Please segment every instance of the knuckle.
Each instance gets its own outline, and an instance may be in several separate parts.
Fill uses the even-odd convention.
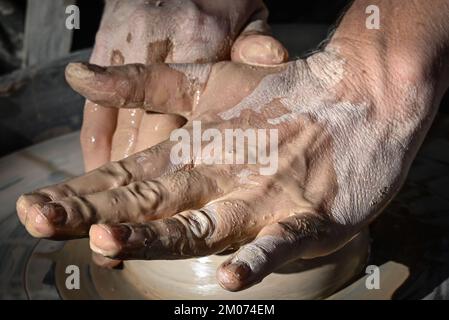
[[[145,181],[141,182],[138,182],[130,184],[127,189],[131,196],[131,198],[136,199],[139,203],[143,203],[147,206],[145,209],[153,211],[157,209],[164,200],[164,193],[162,189],[160,184],[154,181]]]
[[[95,222],[96,215],[96,211],[92,205],[85,197],[79,196],[74,196],[62,199],[56,202],[61,207],[65,214],[65,220],[64,222],[69,224],[74,229],[81,229],[86,227],[90,224]]]
[[[58,199],[62,199],[67,197],[71,197],[76,195],[76,193],[69,185],[65,183],[62,183],[57,185],[40,189],[38,192],[39,195],[44,196],[54,201]]]
[[[211,216],[207,211],[203,210],[197,210],[191,211],[187,214],[186,220],[190,229],[197,239],[205,239],[209,238],[214,234],[215,230],[215,224]]]
[[[213,243],[213,241],[210,241],[215,232],[216,227],[215,223],[213,219],[209,213],[203,210],[193,210],[178,214],[176,218],[181,224],[185,230],[188,236],[187,238],[189,239],[188,244],[190,251],[194,253],[197,252],[205,253],[210,251]]]
[[[323,217],[315,215],[309,215],[297,214],[284,221],[279,221],[275,224],[275,228],[279,229],[281,234],[283,234],[285,238],[290,240],[296,242],[307,239],[311,239],[318,240],[328,231],[328,223]]]
[[[128,184],[132,178],[132,174],[126,167],[123,162],[112,162],[107,165],[102,167],[98,169],[102,175],[107,177],[111,177],[111,188],[117,188],[124,185]]]

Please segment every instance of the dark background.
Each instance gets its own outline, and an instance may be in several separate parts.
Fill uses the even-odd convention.
[[[65,83],[63,72],[65,65],[70,61],[88,60],[89,54],[88,48],[93,46],[103,9],[103,0],[77,0],[80,11],[81,29],[74,31],[71,49],[71,55],[43,65],[23,67],[20,55],[23,44],[23,38],[27,0],[0,0],[0,156],[53,137],[77,130],[81,127],[83,99],[71,91]],[[346,0],[285,1],[267,0],[265,2],[270,11],[269,21],[277,38],[286,45],[294,58],[318,45],[352,1]],[[449,95],[447,94],[440,108],[442,112],[449,113]],[[14,14],[4,15],[6,4],[14,7]]]

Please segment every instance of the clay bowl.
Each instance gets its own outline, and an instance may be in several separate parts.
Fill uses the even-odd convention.
[[[46,260],[48,267],[55,264],[55,286],[62,299],[214,299],[218,300],[241,299],[320,299],[328,297],[360,276],[367,259],[369,244],[368,232],[364,231],[341,249],[331,255],[317,259],[293,261],[267,277],[260,283],[253,287],[240,292],[229,292],[219,286],[215,278],[216,268],[228,257],[216,255],[201,258],[170,261],[166,260],[154,261],[126,261],[122,269],[106,269],[98,267],[92,262],[87,240],[68,241],[62,250],[51,250],[51,241],[41,243],[31,258],[29,265],[41,265]],[[67,275],[65,271],[68,265],[80,266],[81,281],[80,290],[70,290],[65,286]],[[30,278],[28,287],[36,287],[36,279]]]
[[[362,274],[362,270],[367,260],[369,245],[368,231],[363,231],[343,248],[329,256],[311,260],[299,260],[291,262],[267,277],[260,283],[253,287],[239,292],[230,292],[222,289],[216,280],[215,274],[218,267],[228,256],[224,255],[216,255],[200,258],[183,260],[135,261],[126,261],[122,269],[106,269],[96,266],[91,259],[91,253],[86,239],[70,241],[61,250],[51,254],[45,254],[49,264],[55,263],[55,282],[59,295],[64,299],[202,299],[214,299],[219,300],[242,299],[321,299],[330,296]],[[68,290],[65,285],[66,277],[65,269],[69,265],[81,266],[81,290]],[[36,254],[36,260],[42,259],[43,254]],[[49,251],[42,247],[38,250],[42,252]]]
[[[215,255],[201,258],[184,260],[138,261],[126,261],[123,271],[124,276],[146,299],[217,299],[221,300],[232,299],[313,299],[324,298],[332,294],[360,274],[367,260],[369,245],[368,231],[364,231],[337,252],[325,257],[309,260],[296,260],[286,265],[267,277],[260,283],[248,289],[238,292],[229,292],[220,287],[216,280],[216,271],[220,264],[226,260],[228,256]]]

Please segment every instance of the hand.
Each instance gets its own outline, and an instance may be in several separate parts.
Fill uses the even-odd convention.
[[[18,203],[19,216],[31,235],[56,239],[90,236],[91,249],[107,257],[125,259],[172,259],[208,255],[232,248],[241,248],[218,269],[217,277],[222,286],[230,290],[240,290],[255,284],[284,263],[297,258],[307,259],[328,254],[340,248],[377,215],[400,188],[410,164],[430,123],[428,112],[432,103],[431,86],[424,82],[417,83],[397,77],[397,73],[385,73],[390,82],[402,82],[400,87],[388,93],[374,89],[372,75],[377,73],[351,55],[351,50],[334,44],[304,60],[299,60],[276,67],[253,67],[229,62],[203,65],[132,65],[104,68],[92,65],[70,64],[65,74],[71,86],[88,99],[108,107],[132,108],[140,106],[150,111],[173,113],[178,112],[188,120],[185,129],[193,136],[195,121],[201,121],[202,130],[214,129],[224,137],[224,129],[275,129],[278,133],[279,162],[273,175],[263,175],[264,164],[207,164],[208,154],[194,154],[181,165],[175,165],[170,155],[179,142],[167,140],[154,147],[61,184],[41,189],[20,199]]]
[[[150,64],[160,62],[210,62],[231,59],[240,62],[258,65],[282,63],[288,59],[288,53],[278,41],[267,35],[269,31],[266,21],[268,13],[261,0],[228,0],[210,1],[194,0],[181,2],[177,1],[137,1],[107,0],[102,21],[90,62],[101,65],[120,65],[126,63],[139,63]],[[81,132],[81,141],[86,171],[94,169],[112,160],[119,160],[167,139],[172,130],[182,126],[185,122],[184,118],[174,114],[169,115],[165,114],[147,113],[139,109],[117,110],[104,108],[87,100],[85,107],[83,124]],[[110,267],[117,265],[119,261],[112,261],[93,254],[93,260],[99,265]]]
[[[256,283],[285,262],[298,258],[305,259],[327,254],[339,248],[375,217],[394,195],[403,181],[411,162],[433,119],[444,91],[449,87],[447,51],[449,47],[447,11],[426,2],[405,4],[400,1],[376,1],[385,14],[383,20],[391,24],[401,21],[399,25],[379,31],[365,30],[365,9],[370,0],[356,2],[343,20],[326,49],[307,58],[276,67],[253,67],[231,63],[220,63],[213,65],[134,65],[107,68],[78,64],[68,66],[67,78],[72,87],[91,100],[109,107],[143,107],[150,111],[180,113],[189,120],[185,127],[192,137],[195,121],[200,121],[204,130],[212,128],[217,138],[227,129],[277,129],[279,159],[273,176],[261,174],[264,164],[206,164],[212,157],[197,152],[185,158],[182,165],[174,165],[170,153],[180,148],[178,142],[166,140],[154,147],[61,184],[41,189],[20,198],[17,205],[19,217],[31,235],[63,239],[90,235],[91,248],[104,256],[132,259],[180,258],[210,254],[237,247],[241,248],[217,270],[219,282],[228,290],[240,290]],[[252,139],[251,149],[238,144],[233,152],[257,150]],[[420,19],[420,27],[414,33],[406,32],[413,22]],[[449,6],[444,0],[438,0],[442,6]]]
[[[277,40],[268,36],[267,11],[261,0],[230,0],[208,1],[201,0],[177,1],[134,0],[136,1],[107,0],[102,22],[97,35],[91,62],[102,66],[136,63],[150,64],[160,62],[192,63],[197,62],[212,62],[232,59],[239,62],[254,64],[277,64],[288,60],[288,53]],[[129,155],[154,145],[166,139],[172,130],[185,124],[185,119],[175,115],[164,115],[144,112],[137,109],[123,110],[106,109],[87,100],[85,108],[83,124],[81,132],[81,143],[87,172],[112,160],[119,160]]]

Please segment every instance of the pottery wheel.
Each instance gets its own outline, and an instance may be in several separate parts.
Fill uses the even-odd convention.
[[[20,194],[81,174],[82,170],[81,154],[78,142],[78,133],[72,133],[28,148],[0,159],[0,266],[0,299],[119,299],[162,298],[156,294],[138,287],[135,280],[127,272],[127,268],[116,270],[106,270],[96,267],[91,261],[87,240],[60,242],[32,239],[18,221],[15,212],[15,202]],[[449,286],[449,197],[449,129],[449,117],[440,116],[413,165],[404,188],[382,215],[371,227],[372,242],[370,260],[366,263],[380,266],[381,285],[379,290],[367,290],[365,284],[366,276],[363,271],[347,285],[329,298],[336,299],[442,298],[448,298]],[[63,285],[67,276],[65,268],[72,264],[78,266],[80,271],[80,290],[69,290]]]

